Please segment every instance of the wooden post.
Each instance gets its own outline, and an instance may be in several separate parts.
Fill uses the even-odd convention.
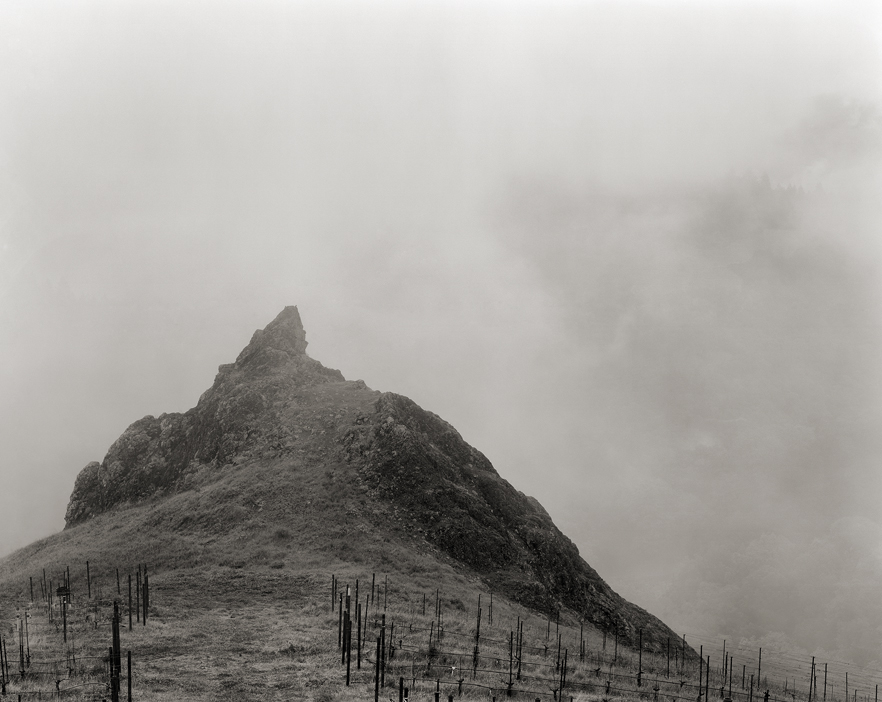
[[[728,696],[731,701],[732,698],[732,672],[734,665],[734,659],[730,654],[730,658],[728,666],[729,683]]]
[[[29,636],[29,627],[28,623],[29,615],[29,611],[26,609],[23,616],[24,626],[25,643],[26,655],[26,666],[29,670],[30,664]]]
[[[380,686],[385,689],[385,674],[386,652],[386,630],[385,615],[383,613],[381,623],[381,633],[380,672]]]
[[[670,678],[670,638],[668,636],[666,646],[666,678]]]
[[[131,572],[128,575],[128,627],[131,632],[132,629],[132,581]]]
[[[142,600],[143,608],[142,625],[145,625],[148,617],[149,601],[149,578],[145,564],[143,580],[143,586],[144,590]]]
[[[136,580],[136,622],[140,624],[141,610],[140,600],[141,594],[141,577],[140,564],[137,569]]]
[[[127,702],[132,702],[132,686],[131,663],[131,653],[130,649],[127,653],[127,689],[128,693],[127,698]]]
[[[351,660],[351,643],[352,623],[348,610],[347,612],[347,625],[346,648],[346,685],[349,686],[350,682]]]
[[[808,695],[808,702],[811,702],[812,698],[812,690],[814,677],[815,667],[815,658],[813,655],[812,659],[809,688]]]
[[[507,692],[507,696],[511,696],[511,692],[513,683],[512,679],[513,673],[513,632],[510,631],[510,642],[509,650],[510,654],[509,659],[509,678]]]
[[[374,701],[378,702],[379,700],[380,665],[381,647],[381,640],[379,635],[376,642],[375,669],[375,694]]]
[[[643,650],[642,639],[642,627],[639,631],[639,644],[638,665],[637,687],[642,686],[642,654]]]
[[[342,648],[342,639],[343,611],[343,596],[341,592],[338,599],[339,604],[338,613],[338,649]]]
[[[707,656],[707,663],[705,679],[705,702],[708,702],[709,698],[709,688],[710,666],[710,656]]]
[[[516,678],[519,682],[521,678],[521,663],[522,659],[523,639],[523,630],[524,622],[519,620],[518,654],[517,657],[518,666],[517,669],[517,674]]]
[[[361,645],[362,633],[361,610],[361,605],[359,602],[356,606],[356,614],[357,626],[356,635],[357,670],[361,670]]]
[[[703,654],[703,644],[700,648],[700,661],[702,662],[699,666],[699,699],[702,695],[703,687],[703,670],[704,668],[703,663],[704,659]]]
[[[758,664],[757,675],[757,685],[762,689],[761,667],[762,655],[762,648],[759,648]]]
[[[87,577],[87,589],[88,599],[91,599],[91,586],[90,571],[89,562],[87,559],[86,563]]]
[[[827,663],[825,663],[824,676],[824,683],[823,702],[826,702],[827,690]]]
[[[111,702],[119,702],[118,697],[118,691],[115,679],[114,655],[113,646],[110,646],[108,650],[108,660],[109,664],[108,668],[109,672],[110,691],[111,697]]]
[[[0,695],[5,697],[6,693],[6,681],[4,660],[3,649],[3,638],[0,634]]]

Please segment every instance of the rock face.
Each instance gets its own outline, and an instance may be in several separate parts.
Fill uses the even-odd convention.
[[[196,407],[183,414],[176,413],[145,417],[132,424],[110,448],[102,463],[91,462],[78,475],[65,517],[67,527],[118,505],[137,502],[184,488],[188,477],[202,469],[224,465],[246,456],[262,455],[268,457],[279,454],[285,443],[291,444],[291,427],[285,424],[280,410],[296,399],[298,389],[331,382],[344,382],[340,371],[326,368],[306,355],[305,335],[297,307],[287,307],[263,330],[256,331],[247,347],[240,353],[235,363],[221,366],[212,387],[202,395]]]
[[[535,499],[525,496],[500,477],[485,456],[465,442],[450,424],[401,395],[373,392],[360,381],[346,381],[339,371],[328,369],[307,356],[304,330],[296,307],[287,307],[269,326],[256,332],[234,363],[221,366],[213,385],[187,413],[145,417],[131,425],[109,450],[102,463],[90,463],[78,475],[65,518],[69,528],[103,512],[189,489],[193,476],[244,462],[283,460],[286,455],[334,457],[351,472],[354,483],[371,500],[384,505],[404,522],[407,531],[512,599],[545,613],[568,607],[606,631],[617,631],[624,642],[634,642],[640,628],[646,644],[660,646],[677,635],[653,616],[618,596],[587,563]]]

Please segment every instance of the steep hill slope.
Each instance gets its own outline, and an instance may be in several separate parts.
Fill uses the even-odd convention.
[[[213,385],[187,413],[145,417],[128,427],[101,463],[89,463],[78,476],[66,515],[67,529],[74,529],[99,515],[153,503],[175,531],[206,523],[210,529],[227,530],[259,522],[262,514],[297,514],[297,539],[308,540],[357,516],[353,529],[378,533],[394,532],[418,550],[436,552],[457,568],[481,579],[487,586],[519,603],[545,613],[568,608],[604,631],[616,632],[624,641],[634,643],[640,628],[647,643],[660,645],[677,635],[654,617],[618,596],[579,555],[577,547],[556,528],[545,509],[501,478],[484,455],[466,443],[451,425],[402,396],[372,391],[359,381],[351,382],[307,356],[305,335],[297,307],[287,307],[266,329],[258,331],[233,364],[221,366]],[[223,498],[205,504],[194,497],[224,477],[242,484]],[[173,494],[180,500],[165,503]]]

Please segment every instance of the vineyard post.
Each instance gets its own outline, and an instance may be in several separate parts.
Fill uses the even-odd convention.
[[[811,702],[812,698],[812,691],[815,669],[815,658],[813,655],[812,660],[810,678],[810,682],[808,696],[808,702]]]
[[[137,569],[136,580],[136,622],[141,623],[141,607],[140,603],[141,593],[141,575],[140,564]]]
[[[9,681],[8,657],[8,653],[6,647],[6,638],[0,637],[0,659],[0,663],[5,671],[3,679],[4,680],[4,684]]]
[[[29,627],[28,623],[29,615],[29,611],[25,609],[24,616],[25,644],[26,648],[26,666],[29,670],[30,664],[29,634]]]
[[[63,637],[64,643],[67,643],[67,616],[66,618],[67,610],[67,600],[69,595],[62,595],[62,606],[63,628]]]
[[[709,689],[710,667],[710,656],[707,656],[707,663],[705,679],[705,702],[708,702],[709,698]]]
[[[478,607],[474,650],[475,656],[475,669],[477,666],[477,658],[479,654],[480,636],[481,614],[481,595],[479,592],[478,603]]]
[[[336,587],[335,576],[336,575],[332,574],[331,593],[331,612],[333,613],[336,603]]]
[[[356,640],[357,658],[357,669],[361,670],[361,645],[362,633],[361,610],[361,605],[359,602],[356,606],[357,632]]]
[[[87,593],[88,599],[91,599],[91,584],[90,571],[89,562],[87,559],[86,563],[87,577]]]
[[[347,627],[348,611],[344,610],[342,614],[342,621],[340,645],[338,647],[341,651],[341,664],[345,665],[346,661],[346,645]]]
[[[404,702],[404,679],[403,677],[399,677],[399,702]]]
[[[703,679],[703,668],[704,668],[703,664],[699,664],[699,701],[702,697]],[[700,648],[700,659],[703,663],[704,658],[703,655],[703,644]]]
[[[759,648],[758,662],[757,677],[757,682],[758,686],[762,687],[761,669],[762,655],[762,648]]]
[[[729,683],[728,696],[731,701],[732,695],[732,672],[734,665],[734,659],[730,654],[730,659],[728,667]]]
[[[130,649],[127,653],[127,702],[132,702],[132,687],[131,664],[131,652]]]
[[[824,676],[824,683],[823,702],[826,702],[827,690],[827,663],[825,663]]]
[[[560,653],[561,655],[561,635],[558,633],[557,638],[558,640],[556,657],[555,670],[558,671],[560,670],[561,660]]]
[[[520,681],[521,677],[521,665],[523,645],[523,630],[524,622],[519,620],[519,630],[518,653],[518,658],[517,656],[518,664],[516,680]]]
[[[513,681],[512,683],[513,667],[513,632],[510,631],[510,642],[509,650],[510,648],[509,665],[509,677],[507,689],[507,697],[511,697],[512,693],[512,689]]]
[[[742,673],[742,677],[741,690],[745,689],[746,673],[746,664],[744,664],[743,667]]]
[[[118,697],[118,690],[115,683],[116,683],[114,676],[113,646],[110,646],[108,650],[108,661],[109,665],[108,667],[110,688],[111,698],[111,702],[119,702]]]
[[[727,673],[727,669],[728,659],[726,651],[726,641],[724,638],[723,643],[723,653],[724,659],[723,676],[724,682]]]
[[[150,593],[149,584],[149,579],[146,564],[144,565],[144,582],[143,605],[143,610],[142,625],[145,625],[148,617]]]
[[[351,618],[348,611],[347,612],[346,660],[346,685],[349,686],[351,674],[351,641],[352,625]]]
[[[4,697],[6,694],[6,681],[4,661],[3,652],[3,639],[0,635],[0,693]]]
[[[386,652],[386,616],[385,613],[381,615],[381,649],[380,672],[380,686],[385,688],[385,674]]]
[[[383,611],[386,612],[387,608],[388,585],[388,573],[385,577],[384,586],[384,598]]]
[[[492,627],[493,622],[493,594],[491,590],[490,595],[490,601],[488,615],[488,624]]]
[[[131,573],[128,573],[128,627],[131,632],[132,629],[132,580]]]
[[[343,611],[343,597],[342,592],[339,597],[338,624],[338,649],[342,647],[342,633]]]
[[[848,702],[848,673],[846,670],[845,675],[845,691],[844,702]]]
[[[375,669],[375,691],[374,702],[379,702],[379,693],[380,671],[381,640],[379,635],[376,642]]]
[[[642,655],[643,651],[642,636],[642,627],[639,631],[639,642],[638,665],[637,687],[642,686]]]

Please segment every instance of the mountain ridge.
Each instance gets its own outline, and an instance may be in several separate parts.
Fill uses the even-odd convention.
[[[307,466],[321,466],[326,475],[337,473],[364,507],[371,530],[399,530],[417,548],[429,548],[516,602],[548,614],[568,608],[603,631],[615,632],[626,642],[635,643],[639,630],[648,644],[658,646],[678,636],[654,616],[620,597],[579,554],[576,545],[558,530],[544,507],[506,482],[482,453],[464,441],[455,427],[400,394],[374,392],[361,381],[346,381],[342,374],[307,356],[305,333],[297,307],[286,307],[265,329],[257,330],[234,363],[221,365],[211,387],[200,398],[196,406],[185,412],[144,417],[131,425],[110,448],[102,463],[90,462],[77,477],[66,514],[67,530],[105,513],[189,491],[230,470],[248,470],[257,463],[296,488]],[[313,487],[315,498],[325,500],[331,512],[319,518],[333,519],[333,489],[329,485]]]

